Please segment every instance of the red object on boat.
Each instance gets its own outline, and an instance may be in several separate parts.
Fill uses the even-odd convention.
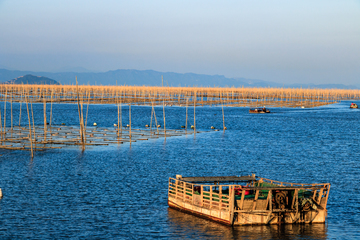
[[[239,186],[241,187],[236,187],[235,190],[235,195],[241,195],[242,191],[242,187],[246,187],[244,186]],[[250,194],[250,190],[245,190],[245,195],[249,195]]]

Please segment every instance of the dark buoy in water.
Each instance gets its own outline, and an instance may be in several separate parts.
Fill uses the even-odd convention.
[[[146,123],[145,127],[149,127],[148,123],[147,125]]]
[[[215,129],[215,127],[213,126],[211,126],[211,129]]]
[[[186,127],[182,125],[181,128],[185,128]]]

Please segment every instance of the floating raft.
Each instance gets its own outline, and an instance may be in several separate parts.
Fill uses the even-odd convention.
[[[30,150],[32,146],[37,151],[41,151],[48,149],[61,148],[71,146],[99,146],[103,145],[129,143],[133,142],[159,138],[187,135],[188,134],[193,134],[193,131],[180,130],[174,130],[168,129],[165,133],[164,129],[137,129],[121,128],[120,130],[116,128],[108,128],[89,126],[84,132],[84,140],[82,143],[80,136],[80,131],[79,127],[73,126],[57,126],[47,127],[45,131],[44,126],[36,126],[32,133],[32,143],[30,140],[30,133],[28,129],[24,127],[16,127],[5,129],[7,130],[0,135],[0,149],[23,150]]]
[[[177,174],[176,178],[169,178],[168,201],[169,207],[215,221],[227,225],[259,225],[278,224],[282,223],[289,224],[304,223],[308,224],[313,223],[324,223],[327,215],[326,209],[330,187],[330,183],[313,184],[291,183],[283,182],[257,177],[255,175],[249,176],[204,177],[183,177]]]

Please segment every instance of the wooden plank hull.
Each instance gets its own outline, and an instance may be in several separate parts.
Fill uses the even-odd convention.
[[[326,210],[317,210],[319,211],[297,212],[299,213],[294,212],[280,213],[270,213],[264,212],[254,213],[248,212],[250,213],[239,213],[234,221],[234,225],[260,225],[283,224],[302,224],[321,223],[325,223],[326,214]]]
[[[230,216],[229,212],[221,211],[211,210],[196,206],[191,204],[185,203],[182,200],[171,198],[168,199],[168,204],[171,208],[184,212],[200,217],[214,221],[227,225],[231,225],[230,219],[229,221]]]
[[[257,212],[237,213],[235,216],[234,225],[258,225],[283,224],[298,224],[325,223],[326,216],[327,214],[326,210],[319,210],[315,211],[301,212],[290,212],[286,213],[264,212]],[[169,198],[168,203],[169,207],[187,213],[203,218],[207,219],[223,224],[227,225],[231,225],[230,219],[230,213],[223,211],[221,213],[221,218],[219,215],[219,211],[206,209],[206,208],[196,206],[192,204],[185,203],[181,200],[177,200],[173,198]],[[224,219],[227,218],[228,220]]]

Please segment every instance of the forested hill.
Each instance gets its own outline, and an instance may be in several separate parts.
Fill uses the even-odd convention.
[[[54,85],[58,85],[60,84],[56,81],[52,79],[45,77],[40,76],[36,76],[29,74],[22,76],[3,82],[6,84],[45,84]]]

